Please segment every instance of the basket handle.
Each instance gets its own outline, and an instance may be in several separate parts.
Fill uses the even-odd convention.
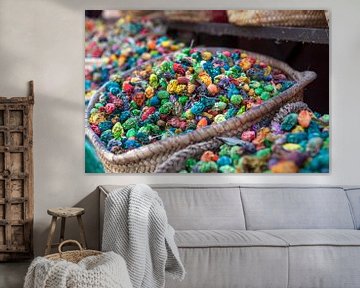
[[[79,247],[80,252],[84,251],[83,250],[83,248],[79,242],[75,240],[66,240],[62,242],[61,242],[58,248],[58,251],[60,255],[60,258],[63,252],[62,249],[63,245],[70,243],[75,244]]]

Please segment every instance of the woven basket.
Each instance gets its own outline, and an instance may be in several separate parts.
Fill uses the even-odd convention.
[[[230,23],[241,26],[280,26],[303,27],[327,27],[327,22],[324,10],[227,10],[228,18]]]
[[[126,16],[134,18],[139,18],[151,16],[155,14],[159,15],[159,16],[163,14],[163,11],[161,10],[158,11],[154,10],[121,10],[122,16],[124,17]]]
[[[84,250],[79,242],[75,240],[66,240],[61,243],[58,248],[58,253],[56,253],[45,256],[47,259],[56,261],[57,260],[65,260],[70,262],[77,263],[83,259],[89,256],[96,256],[102,254],[102,252],[94,250]],[[71,244],[69,243],[77,245],[79,249],[80,250],[68,251],[63,252],[62,249],[63,245],[67,244]]]
[[[187,159],[192,158],[200,157],[205,151],[212,150],[210,151],[218,150],[224,143],[221,139],[215,138],[211,140],[191,145],[179,151],[174,153],[170,158],[161,164],[156,168],[155,173],[175,173],[180,171],[184,169]],[[309,110],[307,104],[300,102],[293,103],[289,103],[282,107],[272,120],[272,126],[274,122],[281,123],[284,117],[290,113],[297,112],[305,109]],[[239,134],[234,131],[227,134],[226,136],[234,136]],[[249,129],[252,125],[247,124],[243,127]]]
[[[105,89],[105,85],[95,93],[89,103],[85,113],[85,132],[94,146],[97,153],[104,166],[106,172],[117,173],[145,173],[154,172],[157,166],[165,161],[174,153],[192,144],[209,140],[217,136],[238,133],[246,129],[260,120],[266,115],[270,115],[279,109],[285,104],[291,102],[301,101],[303,96],[303,89],[316,78],[316,73],[311,71],[297,72],[285,63],[270,57],[255,53],[243,51],[249,55],[267,63],[273,67],[281,70],[291,79],[295,80],[296,83],[291,87],[277,96],[266,101],[262,104],[247,111],[238,117],[234,117],[218,124],[214,124],[192,132],[164,139],[118,155],[114,154],[107,150],[99,138],[90,127],[88,120],[92,109],[97,101],[101,93]],[[214,52],[224,50],[232,50],[221,48],[201,48],[200,51],[205,50]],[[125,72],[122,76],[127,77],[130,72]]]
[[[212,19],[211,11],[201,10],[167,10],[169,11],[165,11],[165,17],[170,20],[185,22],[210,22]]]

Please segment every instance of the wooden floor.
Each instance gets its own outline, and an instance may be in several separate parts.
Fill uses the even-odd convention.
[[[30,265],[30,262],[16,262],[14,263],[0,263],[0,287],[13,288],[19,288],[23,287],[24,278],[26,274],[28,266]]]

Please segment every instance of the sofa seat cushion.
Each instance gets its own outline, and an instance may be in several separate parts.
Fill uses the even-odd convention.
[[[360,231],[356,230],[340,229],[300,229],[296,230],[290,229],[292,230],[262,230],[262,232],[275,237],[281,240],[286,242],[290,246],[321,246],[325,245],[332,246],[360,246]]]
[[[289,269],[289,281],[288,288],[310,288],[314,287],[321,288],[337,288],[341,287],[360,288],[360,231],[343,229],[333,230],[327,230],[271,230],[263,231],[288,243]]]
[[[289,246],[282,240],[263,232],[255,231],[233,230],[182,230],[176,231],[175,240],[179,248],[179,254],[186,271],[185,279],[180,282],[167,277],[165,288],[217,288],[221,287],[274,288],[287,288],[288,280],[288,252]]]
[[[199,247],[241,247],[264,246],[273,246],[288,247],[286,241],[280,239],[267,233],[259,231],[230,230],[229,230],[180,230],[176,231],[175,238],[178,247],[188,247],[192,248]]]

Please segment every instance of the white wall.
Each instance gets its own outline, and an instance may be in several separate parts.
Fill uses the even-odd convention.
[[[246,183],[264,184],[273,183],[343,185],[360,185],[359,161],[360,145],[360,88],[359,84],[360,56],[360,2],[355,0],[331,1],[259,1],[236,2],[229,0],[187,1],[145,0],[141,1],[55,0],[0,0],[0,96],[19,96],[26,95],[27,86],[26,82],[31,79],[35,80],[34,145],[35,173],[35,232],[34,236],[36,253],[42,253],[50,219],[46,212],[47,207],[81,205],[87,208],[86,229],[88,239],[93,248],[97,240],[96,233],[97,218],[96,213],[96,195],[92,193],[99,184],[156,183]],[[83,86],[84,42],[84,9],[127,8],[157,9],[172,8],[178,9],[271,8],[294,8],[332,9],[331,43],[331,80],[332,154],[331,173],[327,175],[307,175],[285,176],[263,175],[210,176],[152,175],[85,175],[84,170]],[[78,232],[73,229],[71,237]]]

